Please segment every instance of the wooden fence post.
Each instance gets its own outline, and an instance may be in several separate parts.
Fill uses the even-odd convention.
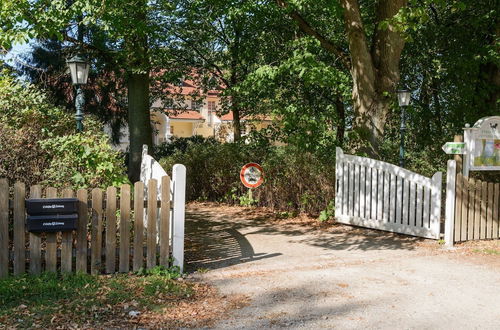
[[[430,222],[431,228],[435,236],[433,237],[438,240],[440,236],[440,229],[441,207],[442,185],[442,172],[437,172],[433,175],[432,180],[433,187],[432,192]]]
[[[31,274],[41,274],[41,233],[29,233],[29,241],[30,271]],[[30,198],[36,199],[41,198],[42,194],[42,187],[39,185],[35,185],[30,188]]]
[[[143,267],[144,251],[144,225],[143,221],[144,217],[144,182],[136,182],[134,185],[134,233],[133,256],[133,271],[137,271]]]
[[[170,176],[163,176],[161,183],[161,200],[160,223],[160,258],[159,263],[161,266],[168,267],[169,265],[170,241],[169,237],[170,231],[170,201],[171,197],[170,190]]]
[[[46,267],[46,271],[51,272],[57,272],[57,232],[51,233],[46,233],[46,251],[45,255]],[[57,198],[57,189],[52,187],[46,188],[46,198]]]
[[[454,160],[448,160],[447,169],[446,199],[445,222],[445,242],[447,246],[453,246],[454,242],[455,211],[455,202],[456,198],[455,194],[456,188],[456,182],[457,162]]]
[[[150,179],[148,183],[148,199],[147,203],[148,207],[147,214],[147,257],[146,257],[148,269],[152,268],[156,266],[156,254],[157,232],[156,228],[157,224],[157,195],[158,191],[157,186],[157,179]]]
[[[61,255],[61,273],[68,273],[72,271],[72,261],[73,239],[73,231],[66,231],[62,232]],[[64,189],[62,193],[63,198],[70,198],[74,197],[72,189]]]
[[[116,260],[116,211],[116,187],[108,187],[106,193],[106,237],[105,241],[106,243],[105,247],[106,251],[106,273],[110,274],[115,272]]]
[[[7,277],[9,268],[9,234],[8,230],[9,222],[9,190],[8,181],[5,179],[0,179],[0,278]]]
[[[102,257],[101,253],[102,247],[102,222],[103,204],[102,202],[103,192],[100,188],[96,188],[92,190],[92,209],[91,244],[91,274],[97,274],[101,271]]]
[[[120,189],[120,244],[119,267],[119,271],[124,273],[129,272],[130,268],[130,227],[130,185],[126,184],[123,184]]]
[[[183,273],[184,261],[184,252],[185,210],[185,199],[186,177],[186,167],[181,164],[175,164],[173,167],[173,188],[174,192],[173,199],[174,206],[173,213],[173,234],[172,238],[173,242],[173,252],[174,266],[178,266]]]
[[[25,187],[24,183],[16,182],[14,186],[14,245],[14,275],[19,275],[25,272],[26,257],[25,238],[25,198],[26,194]]]
[[[76,235],[76,271],[78,272],[87,273],[88,265],[88,245],[87,236],[88,214],[88,193],[86,189],[81,189],[77,191],[78,205],[79,214]]]

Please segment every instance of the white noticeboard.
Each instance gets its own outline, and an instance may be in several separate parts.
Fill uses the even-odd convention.
[[[500,116],[484,117],[476,122],[473,127],[467,128],[464,129],[464,138],[467,150],[466,153],[467,157],[466,164],[467,170],[478,171],[495,171],[500,170]],[[464,166],[464,175],[466,170]]]

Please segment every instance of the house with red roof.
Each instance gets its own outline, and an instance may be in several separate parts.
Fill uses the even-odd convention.
[[[233,138],[233,115],[231,111],[222,115],[222,106],[221,89],[217,89],[205,91],[198,87],[194,81],[186,79],[177,85],[168,85],[163,98],[155,100],[151,108],[151,118],[153,129],[153,144],[167,143],[172,137],[189,137],[197,135],[205,137],[213,137],[222,142],[231,142]],[[272,122],[271,117],[261,116],[257,118],[242,117],[241,121],[242,135],[253,129],[259,130],[269,126]],[[122,129],[122,137],[118,148],[125,151],[128,146],[128,129]]]

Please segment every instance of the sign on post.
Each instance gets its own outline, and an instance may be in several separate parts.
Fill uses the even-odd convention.
[[[458,155],[465,154],[466,150],[466,146],[464,142],[447,142],[442,146],[442,150],[447,154]]]
[[[259,164],[255,163],[246,163],[242,168],[240,172],[240,177],[241,181],[245,187],[250,188],[257,188],[262,184],[264,180],[263,169]]]
[[[465,129],[465,138],[468,170],[477,171],[487,171],[500,170],[500,116],[484,117],[476,122],[473,127]]]

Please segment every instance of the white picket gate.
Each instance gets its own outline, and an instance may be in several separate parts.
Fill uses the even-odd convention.
[[[440,239],[440,225],[442,173],[437,171],[431,179],[397,166],[382,161],[351,155],[345,155],[340,147],[336,150],[336,203],[335,216],[337,222],[393,232],[435,239]]]

